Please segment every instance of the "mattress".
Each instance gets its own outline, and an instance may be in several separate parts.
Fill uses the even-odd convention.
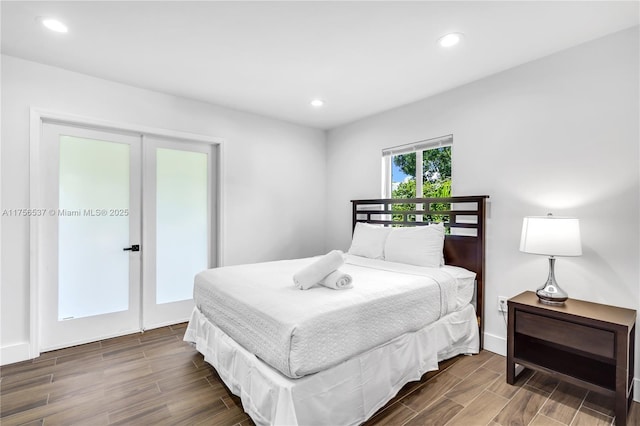
[[[206,361],[213,366],[229,389],[241,398],[243,407],[257,425],[297,426],[358,425],[368,419],[389,401],[408,382],[420,379],[425,372],[437,370],[439,361],[461,354],[476,354],[479,347],[479,331],[473,306],[468,305],[415,332],[410,332],[328,369],[299,379],[288,378],[258,359],[209,321],[207,317],[195,307],[183,340],[193,343]]]
[[[348,256],[345,264],[339,269],[353,276],[353,288],[346,290],[334,290],[318,286],[305,291],[298,290],[293,284],[292,275],[315,260],[310,258],[225,267],[203,271],[195,277],[194,296],[196,307],[213,324],[236,342],[287,377],[298,378],[327,369],[406,333],[418,330],[457,310],[469,300],[469,284],[473,287],[474,273],[453,267],[427,268]]]

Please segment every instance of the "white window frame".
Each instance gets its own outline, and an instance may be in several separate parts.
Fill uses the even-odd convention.
[[[392,160],[393,156],[404,154],[416,153],[416,197],[421,199],[423,191],[423,178],[424,173],[423,166],[423,152],[427,150],[435,149],[449,146],[453,146],[453,134],[424,140],[416,142],[382,149],[382,191],[381,189],[382,198],[392,198]]]

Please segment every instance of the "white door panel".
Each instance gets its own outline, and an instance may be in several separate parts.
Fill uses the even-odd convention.
[[[43,124],[42,155],[49,165],[43,169],[45,186],[41,198],[48,213],[41,223],[49,238],[45,239],[43,248],[45,272],[42,276],[40,304],[41,320],[41,349],[46,350],[91,341],[138,330],[140,326],[140,253],[122,250],[140,241],[140,213],[141,179],[139,168],[141,154],[139,137],[53,124]]]

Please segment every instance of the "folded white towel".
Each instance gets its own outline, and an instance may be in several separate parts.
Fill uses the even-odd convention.
[[[299,271],[293,275],[293,280],[297,288],[304,290],[308,289],[314,285],[319,283],[321,280],[344,264],[343,252],[337,250],[333,250]]]
[[[335,270],[326,277],[322,280],[321,280],[319,284],[329,288],[338,290],[352,288],[352,276],[339,270]]]

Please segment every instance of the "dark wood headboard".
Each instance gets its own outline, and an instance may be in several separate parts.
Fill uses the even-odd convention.
[[[362,222],[392,226],[422,226],[437,222],[443,222],[447,230],[445,237],[444,250],[445,264],[462,267],[476,273],[476,310],[480,332],[480,348],[483,348],[484,316],[484,286],[486,201],[489,196],[482,196],[473,196],[438,198],[384,199],[352,200],[352,233],[357,222]],[[394,210],[393,205],[404,205],[410,210]]]

